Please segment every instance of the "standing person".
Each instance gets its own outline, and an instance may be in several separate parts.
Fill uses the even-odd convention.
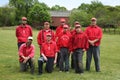
[[[33,44],[32,45],[33,38],[32,37],[28,37],[28,39],[26,43],[24,43],[20,46],[19,53],[19,57],[20,67],[20,71],[27,71],[28,65],[29,64],[31,70],[31,74],[35,73],[34,72],[34,58],[33,60],[35,52],[35,48]]]
[[[63,25],[67,24],[66,23],[66,20],[63,18],[61,18],[60,21],[61,24],[59,24],[61,25],[56,28],[56,32],[55,37],[57,39],[55,39],[58,46],[58,34],[62,32],[63,30]],[[56,67],[59,67],[60,58],[60,54],[58,50],[57,60]]]
[[[102,29],[98,26],[96,25],[97,21],[97,19],[96,18],[92,18],[91,21],[91,25],[87,27],[85,31],[88,37],[89,47],[89,49],[87,51],[86,66],[86,70],[89,71],[90,69],[91,62],[92,56],[93,54],[94,59],[96,72],[100,72],[100,44],[102,36]]]
[[[71,42],[73,54],[74,60],[75,67],[74,65],[75,69],[75,73],[82,74],[84,72],[83,67],[83,59],[82,61],[84,51],[88,49],[88,40],[87,36],[83,31],[82,33],[81,26],[82,25],[77,24],[75,27],[75,32],[76,33],[72,34],[72,40],[71,38],[72,41]]]
[[[45,41],[42,45],[41,52],[41,56],[38,61],[38,72],[40,76],[43,72],[43,65],[44,61],[46,64],[45,71],[49,73],[51,73],[53,70],[53,66],[55,62],[56,64],[57,56],[57,50],[58,52],[56,42],[52,41],[51,38],[52,40],[52,36],[49,32],[47,35],[46,33],[46,43]]]
[[[69,30],[67,29],[69,28],[68,25],[64,25],[63,27],[63,31],[61,33],[60,32],[58,36],[59,40],[58,38],[59,42],[58,40],[60,52],[60,63],[59,64],[60,72],[64,71],[67,72],[69,71],[69,54],[70,50],[69,52],[70,48],[70,44],[69,46],[70,42],[71,34]],[[64,64],[65,62],[65,66]]]
[[[74,58],[72,53],[71,56],[71,67],[73,70],[75,66],[73,65],[75,65],[74,62]],[[71,32],[71,34],[74,34],[76,32],[75,28],[77,24],[81,24],[77,21],[75,21],[74,24],[74,28]]]
[[[27,18],[26,17],[22,17],[22,24],[17,27],[16,30],[16,34],[17,40],[18,50],[19,48],[22,44],[26,42],[28,37],[34,35],[32,33],[32,29],[30,25],[27,24]]]
[[[54,32],[50,29],[50,23],[48,22],[44,22],[44,29],[39,31],[37,38],[37,41],[40,48],[41,49],[42,42],[43,44],[46,40],[46,34],[50,33],[52,36],[53,37],[51,37],[53,41],[55,40],[55,36]]]

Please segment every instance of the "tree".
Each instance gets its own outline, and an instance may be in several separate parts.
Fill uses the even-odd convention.
[[[51,10],[58,11],[66,11],[67,9],[66,8],[62,6],[62,7],[58,5],[54,5],[56,6],[52,6]]]
[[[6,6],[4,7],[0,7],[0,26],[10,26],[15,25],[15,17],[16,13],[15,15],[15,9],[13,8],[8,7],[10,6]]]
[[[16,18],[17,24],[18,22],[21,18],[23,16],[27,16],[30,10],[30,8],[35,4],[33,3],[38,3],[38,0],[9,0],[9,4],[12,8],[16,8]]]
[[[71,13],[70,18],[70,25],[72,25],[72,27],[75,21],[79,21],[82,26],[85,27],[89,25],[90,23],[90,19],[92,15],[91,15],[84,11],[77,10],[73,10]]]
[[[39,4],[35,4],[31,9],[28,15],[29,22],[33,25],[31,26],[33,26],[37,28],[41,25],[43,25],[43,22],[48,21],[50,21],[50,15],[47,10],[48,9],[46,9],[42,6]]]

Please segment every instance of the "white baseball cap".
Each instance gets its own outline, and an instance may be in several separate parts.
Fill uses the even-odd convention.
[[[29,36],[28,39],[29,40],[33,40],[33,37]]]

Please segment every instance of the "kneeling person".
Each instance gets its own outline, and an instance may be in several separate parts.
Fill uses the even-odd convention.
[[[58,52],[56,42],[52,41],[51,38],[51,34],[49,33],[45,35],[47,36],[46,39],[46,43],[45,41],[42,45],[41,54],[41,56],[38,60],[38,71],[40,75],[43,73],[43,65],[44,61],[46,64],[45,71],[49,73],[51,73],[53,70],[53,66],[55,62],[56,64],[57,56],[57,50]]]
[[[35,53],[35,48],[33,44],[32,45],[33,37],[28,37],[28,38],[27,42],[21,45],[19,51],[19,55],[20,69],[22,71],[26,71],[28,67],[29,64],[31,70],[31,74],[35,73],[34,72],[34,62],[33,58]]]

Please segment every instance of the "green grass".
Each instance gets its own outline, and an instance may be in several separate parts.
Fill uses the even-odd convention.
[[[38,33],[39,32],[35,30],[33,31],[34,35],[34,39],[33,44],[34,44],[36,48],[35,59],[35,73],[36,74],[32,75],[28,72],[19,72],[19,64],[18,59],[17,46],[15,34],[15,30],[13,29],[4,29],[0,28],[0,80],[120,80],[120,35],[112,35],[104,34],[102,41],[101,48],[101,67],[101,72],[99,73],[95,72],[94,63],[93,59],[92,61],[91,70],[90,72],[85,71],[83,75],[79,75],[74,73],[74,70],[70,70],[70,73],[63,73],[65,72],[60,73],[58,69],[55,68],[53,72],[54,73],[49,74],[44,72],[45,73],[41,76],[37,75],[37,60],[39,56],[39,49],[37,44],[36,37]],[[85,60],[86,56],[84,52],[84,68],[85,66]]]

